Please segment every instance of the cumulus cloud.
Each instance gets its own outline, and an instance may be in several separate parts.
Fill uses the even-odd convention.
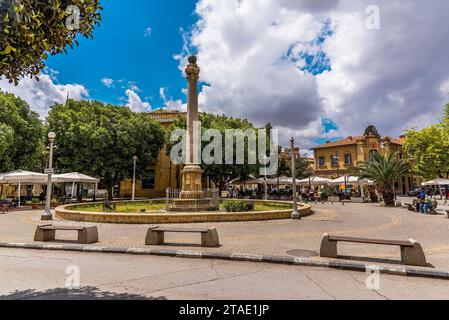
[[[396,1],[379,0],[380,29],[367,28],[367,19],[373,18],[366,11],[373,1],[253,0],[238,1],[218,0],[199,0],[196,9],[199,20],[190,33],[184,35],[186,43],[183,54],[176,56],[183,68],[187,54],[197,52],[202,70],[201,79],[206,83],[200,95],[201,108],[206,111],[248,118],[260,126],[269,121],[281,130],[283,144],[292,135],[309,148],[317,138],[324,138],[321,118],[324,113],[339,126],[332,135],[339,136],[360,134],[370,124],[375,124],[383,135],[399,136],[408,127],[426,125],[436,120],[445,102],[440,91],[446,87],[442,85],[449,77],[449,66],[447,60],[449,24],[441,23],[435,28],[436,21],[445,21],[449,6],[449,2],[440,0],[421,2],[412,0]]]
[[[174,98],[168,96],[167,93],[167,88],[162,87],[161,89],[160,87],[160,97],[162,100],[164,104],[164,108],[171,110],[185,111],[186,109],[186,105],[182,100],[178,99],[172,99]]]
[[[21,98],[29,104],[31,109],[39,114],[41,118],[45,118],[50,107],[57,103],[64,103],[68,97],[75,100],[87,99],[89,95],[87,88],[80,84],[59,84],[56,78],[58,72],[54,70],[47,70],[47,73],[39,75],[40,82],[35,79],[25,78],[21,80],[17,86],[15,86],[4,79],[0,79],[0,89],[13,94]]]
[[[137,112],[146,112],[151,110],[151,107],[150,103],[142,101],[142,100],[138,94],[134,91],[130,89],[127,89],[125,93],[128,99],[126,106],[130,108],[132,111]]]
[[[114,80],[110,78],[105,78],[101,79],[101,81],[103,84],[105,86],[109,88],[112,88],[114,85]]]

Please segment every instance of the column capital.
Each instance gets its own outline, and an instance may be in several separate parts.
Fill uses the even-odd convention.
[[[198,81],[199,79],[200,69],[197,64],[197,60],[196,56],[190,56],[188,59],[189,63],[186,68],[185,71],[187,80],[190,81]]]

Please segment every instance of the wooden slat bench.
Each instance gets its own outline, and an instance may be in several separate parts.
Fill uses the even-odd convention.
[[[169,228],[153,227],[148,230],[146,238],[146,245],[160,245],[164,244],[164,235],[167,231],[167,233],[201,233],[201,245],[204,247],[217,247],[220,245],[219,242],[218,232],[215,228],[201,229],[179,228]]]
[[[370,239],[349,237],[333,236],[328,234],[324,234],[322,239],[320,251],[320,256],[330,258],[338,258],[337,251],[337,242],[344,242],[366,244],[371,244],[395,246],[399,246],[401,249],[401,260],[404,264],[409,265],[427,267],[427,261],[424,252],[420,244],[414,240],[403,241]]]
[[[98,242],[98,229],[96,226],[92,227],[63,226],[45,225],[41,225],[43,226],[38,226],[36,230],[35,235],[34,241],[45,242],[50,242],[55,240],[55,235],[56,231],[77,231],[78,235],[77,242],[81,244],[92,244]]]

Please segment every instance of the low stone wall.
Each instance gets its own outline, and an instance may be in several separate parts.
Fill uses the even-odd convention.
[[[233,222],[270,220],[291,219],[292,209],[284,209],[272,211],[247,212],[243,213],[212,212],[198,213],[181,213],[147,214],[108,213],[81,212],[74,210],[70,210],[71,207],[76,207],[80,205],[67,205],[56,208],[56,216],[61,219],[75,221],[97,223],[132,224],[160,224],[183,223],[223,222]],[[303,218],[313,213],[311,205],[305,204],[300,204],[298,210]],[[256,203],[287,204],[292,203],[279,201],[255,201]]]

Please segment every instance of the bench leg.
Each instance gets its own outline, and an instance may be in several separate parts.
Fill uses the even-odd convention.
[[[34,241],[41,242],[47,242],[54,241],[55,239],[55,230],[45,230],[38,228],[37,227],[35,234]]]
[[[328,234],[324,234],[321,242],[320,253],[320,257],[332,258],[336,258],[338,257],[337,252],[337,242],[335,241],[331,241],[329,240],[329,236]]]
[[[78,232],[78,243],[81,244],[90,244],[97,243],[98,241],[98,229],[95,225],[94,227],[87,227],[83,229],[84,230]]]
[[[205,247],[217,247],[220,245],[219,242],[219,238],[217,230],[214,228],[210,228],[207,233],[203,233],[201,234],[201,238],[202,246]]]
[[[160,245],[164,244],[164,232],[157,231],[152,229],[149,229],[147,233],[146,238],[145,244],[148,245]]]
[[[401,247],[401,259],[404,264],[414,266],[427,267],[427,263],[425,255],[421,245],[417,242],[413,240],[411,241],[415,244],[414,245],[413,247]]]

